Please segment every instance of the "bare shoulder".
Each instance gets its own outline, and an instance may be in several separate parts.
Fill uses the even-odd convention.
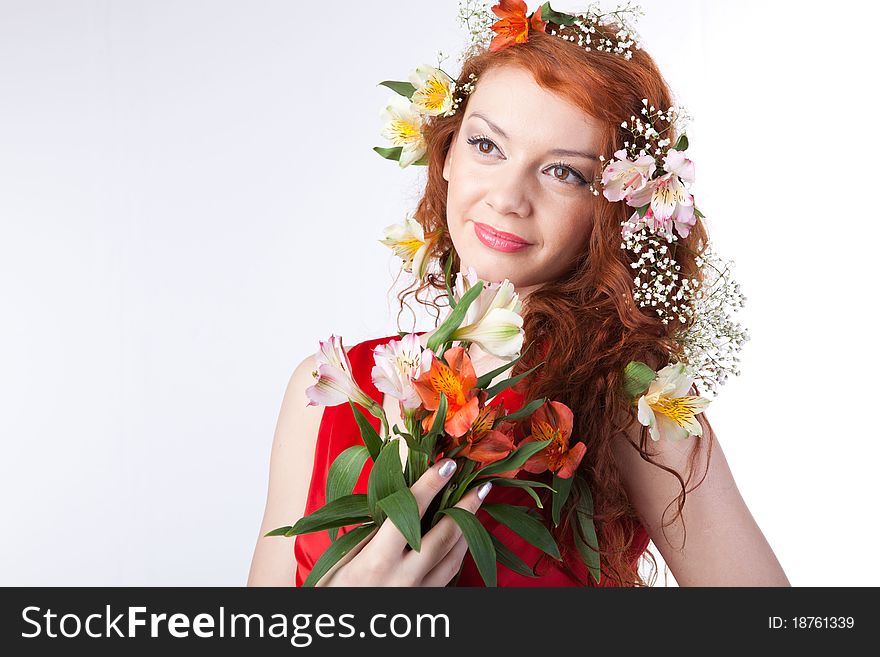
[[[293,539],[280,537],[265,537],[266,533],[280,526],[291,525],[304,515],[311,478],[318,433],[324,410],[324,406],[309,406],[305,391],[316,382],[313,373],[317,368],[314,355],[310,355],[297,365],[288,382],[277,421],[271,451],[267,500],[248,579],[248,586],[294,586],[295,566],[292,547]]]
[[[675,441],[664,438],[658,441],[648,440],[647,454],[654,463],[648,462],[632,444],[639,445],[641,425],[636,421],[623,433],[616,436],[613,446],[616,462],[629,499],[654,543],[681,586],[786,586],[788,582],[771,549],[749,510],[736,484],[717,435],[710,436],[705,412],[701,421],[704,436]],[[685,485],[684,506],[678,514],[678,499],[682,492],[682,481]]]

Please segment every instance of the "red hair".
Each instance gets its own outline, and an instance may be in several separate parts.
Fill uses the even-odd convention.
[[[511,372],[512,377],[547,359],[543,367],[527,378],[526,401],[543,397],[563,402],[575,412],[573,440],[581,439],[588,449],[577,473],[585,478],[592,493],[603,575],[623,586],[652,585],[656,576],[656,560],[647,552],[654,567],[647,583],[632,559],[635,512],[626,495],[612,450],[612,441],[624,439],[647,461],[677,477],[681,490],[675,505],[680,517],[698,450],[706,443],[710,453],[714,434],[704,416],[697,416],[704,429],[702,438],[694,437],[687,482],[675,471],[651,460],[647,428],[642,427],[638,444],[625,436],[636,420],[631,403],[620,388],[623,369],[632,360],[641,360],[658,369],[680,354],[672,336],[683,325],[663,324],[651,309],[642,311],[633,300],[634,257],[621,247],[621,225],[634,211],[622,202],[609,202],[602,196],[592,196],[592,225],[587,245],[566,274],[531,293],[523,304],[525,340],[547,348],[529,350]],[[621,123],[641,114],[643,98],[659,109],[673,106],[671,92],[653,60],[644,50],[634,50],[630,61],[618,54],[585,49],[562,39],[539,32],[530,32],[528,41],[496,52],[475,52],[465,59],[459,79],[462,83],[495,67],[516,66],[529,71],[540,86],[565,98],[603,125],[598,148],[608,158],[632,136],[621,128]],[[442,262],[451,255],[455,273],[460,265],[446,225],[447,184],[442,175],[445,157],[466,111],[466,100],[452,117],[430,117],[424,129],[428,148],[427,183],[414,216],[426,232],[439,235],[432,256]],[[708,240],[704,225],[699,218],[687,237],[669,245],[680,268],[681,277],[702,279],[694,258],[704,250]],[[402,312],[408,295],[441,315],[437,300],[445,295],[444,273],[431,271],[423,281],[417,281],[398,295]],[[557,528],[546,518],[564,553],[574,555],[573,527],[575,486]]]

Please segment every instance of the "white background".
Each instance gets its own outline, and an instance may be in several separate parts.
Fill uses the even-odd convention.
[[[397,263],[379,241],[384,226],[400,221],[416,202],[423,172],[399,169],[370,150],[381,144],[379,112],[391,92],[378,86],[463,45],[454,0],[373,2],[21,0],[0,2],[0,548],[0,585],[244,585],[265,501],[270,443],[285,386],[294,366],[334,331],[348,344],[397,331],[391,287]],[[880,578],[861,557],[878,543],[877,478],[875,278],[877,138],[870,88],[876,84],[876,10],[866,2],[849,5],[846,15],[831,14],[824,3],[651,0],[640,23],[643,42],[694,119],[688,132],[697,172],[696,194],[719,253],[733,258],[748,304],[741,317],[753,336],[743,352],[743,374],[726,385],[708,413],[745,499],[794,585],[879,585]],[[558,1],[557,9],[577,9],[578,3]]]

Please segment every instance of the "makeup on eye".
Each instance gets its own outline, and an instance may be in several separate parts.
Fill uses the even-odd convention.
[[[544,170],[561,168],[566,170],[576,178],[578,182],[574,183],[567,183],[566,179],[553,176],[552,177],[565,184],[574,184],[578,186],[582,186],[587,184],[586,177],[570,164],[560,160],[550,163]],[[475,146],[480,155],[490,156],[491,151],[485,151],[480,147],[484,144],[488,144],[495,149],[499,148],[491,139],[484,135],[477,135],[467,139],[467,143]]]

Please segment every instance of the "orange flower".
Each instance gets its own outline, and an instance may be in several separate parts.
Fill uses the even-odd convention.
[[[450,436],[459,437],[466,433],[479,413],[479,401],[478,390],[474,388],[477,378],[470,359],[465,349],[461,347],[452,347],[444,353],[448,366],[433,356],[430,369],[412,382],[426,409],[435,412],[423,420],[423,430],[428,431],[433,423],[439,403],[441,392],[446,394],[448,405],[444,429]]]
[[[539,440],[552,441],[551,444],[527,460],[523,467],[526,471],[537,474],[548,469],[561,478],[571,478],[584,456],[586,448],[583,442],[579,442],[569,449],[569,439],[573,425],[573,413],[567,406],[559,402],[552,401],[546,403],[534,412],[530,418],[531,434],[522,444]]]
[[[477,417],[469,430],[458,443],[465,445],[458,454],[479,463],[481,467],[500,460],[508,456],[515,447],[513,439],[509,432],[498,430],[492,428],[496,417],[504,414],[503,404],[499,406],[487,406],[481,409]],[[499,426],[512,424],[504,420]]]
[[[496,52],[514,44],[527,42],[529,28],[538,31],[545,31],[546,22],[541,19],[541,11],[539,7],[529,18],[526,14],[527,6],[524,0],[500,0],[499,4],[495,5],[491,9],[499,19],[490,27],[496,34],[490,45],[490,52]]]

